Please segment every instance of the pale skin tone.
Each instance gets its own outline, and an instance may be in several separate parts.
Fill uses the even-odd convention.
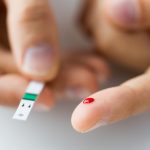
[[[23,94],[28,84],[29,80],[39,80],[45,82],[49,82],[40,97],[37,103],[37,107],[46,108],[46,110],[50,109],[53,105],[55,100],[58,96],[64,97],[69,99],[71,95],[76,96],[77,99],[84,96],[88,96],[89,93],[92,93],[98,90],[98,84],[99,76],[106,77],[109,75],[109,71],[107,65],[103,59],[99,59],[97,55],[90,52],[84,54],[84,60],[81,53],[66,56],[62,56],[61,61],[61,67],[59,64],[60,60],[58,48],[59,44],[57,36],[57,30],[55,21],[52,13],[47,5],[48,5],[48,1],[44,0],[40,2],[29,0],[28,2],[23,0],[19,2],[15,1],[7,0],[0,3],[1,12],[0,15],[1,19],[0,26],[1,24],[0,33],[0,83],[0,104],[8,106],[16,106]],[[49,59],[50,62],[45,62],[53,64],[47,67],[48,71],[43,71],[42,67],[38,68],[34,67],[38,70],[33,72],[32,73],[33,67],[30,71],[23,67],[23,63],[25,58],[25,54],[29,51],[28,48],[43,42],[52,47],[53,54]],[[38,60],[44,67],[48,65],[43,63],[45,57],[42,61]],[[40,60],[41,53],[40,51],[40,56],[36,55]],[[8,32],[8,40],[6,36]],[[5,29],[6,27],[7,33],[6,33]],[[6,6],[7,12],[5,9]]]
[[[109,75],[109,70],[105,61],[97,55],[91,53],[85,54],[84,59],[83,58],[83,54],[78,54],[79,56],[72,60],[71,56],[64,57],[60,60],[59,49],[59,45],[55,20],[52,13],[48,7],[48,1],[46,0],[39,1],[31,0],[27,1],[21,0],[19,2],[15,0],[5,0],[4,2],[7,9],[7,28],[11,52],[9,50],[7,42],[5,39],[6,32],[5,34],[4,30],[2,35],[0,35],[1,40],[0,61],[0,102],[2,105],[13,106],[17,105],[30,79],[42,80],[50,82],[44,90],[38,102],[38,106],[43,105],[49,108],[53,105],[56,97],[56,90],[59,94],[67,96],[66,91],[73,89],[74,95],[80,91],[87,91],[93,93],[98,90],[98,79],[106,79]],[[72,124],[75,129],[80,132],[86,132],[99,123],[103,122],[106,123],[110,123],[118,121],[141,112],[149,111],[150,107],[150,72],[149,68],[144,74],[124,83],[120,86],[98,92],[89,96],[95,99],[95,101],[89,105],[79,104],[73,113],[72,118]],[[144,19],[150,18],[148,11],[144,13],[146,17],[143,19],[140,19],[146,23],[140,23],[136,25],[131,24],[129,25],[112,17],[110,13],[106,11],[109,4],[105,3],[94,10],[101,10],[99,15],[103,15],[103,20],[101,21],[114,31],[110,35],[115,38],[111,44],[109,37],[109,33],[102,42],[100,37],[108,34],[99,32],[98,25],[96,26],[89,25],[92,31],[99,50],[104,52],[105,55],[119,63],[125,66],[131,66],[132,69],[143,71],[149,67],[150,54],[146,47],[150,45],[149,44],[141,46],[140,55],[143,57],[140,60],[136,53],[134,57],[132,57],[133,62],[131,64],[124,61],[124,56],[129,56],[130,61],[130,51],[124,51],[120,54],[118,49],[124,49],[124,45],[128,45],[128,41],[124,39],[131,39],[131,35],[127,32],[124,36],[124,30],[128,29],[145,30],[148,26],[148,21]],[[41,60],[40,67],[37,65],[36,58],[34,64],[33,61],[30,69],[29,61],[32,56],[29,56],[26,63],[26,56],[29,50],[34,53],[35,48],[40,53],[35,55]],[[140,43],[141,39],[145,42],[145,36],[143,35],[136,35],[140,38],[134,39],[135,43]],[[121,35],[121,39],[125,42],[123,44],[119,44],[119,48],[117,47],[119,38],[118,37],[118,31]],[[52,53],[46,55],[41,52],[41,49],[46,49],[45,51],[49,53],[49,48]],[[59,68],[59,62],[63,61],[62,65],[60,68],[59,75],[57,75]],[[109,50],[111,46],[115,55],[111,55]],[[150,4],[145,4],[146,9],[150,7]],[[140,0],[135,0],[135,1],[141,5]],[[132,49],[136,49],[136,48],[133,43]],[[2,14],[3,21],[6,19]],[[108,30],[104,29],[101,31],[105,32]],[[46,62],[48,61],[51,57],[51,62]],[[143,3],[149,2],[143,0]],[[41,55],[46,58],[40,58]]]
[[[115,87],[98,92],[90,96],[95,99],[95,102],[86,106],[82,103],[76,108],[73,114],[72,119],[72,123],[75,129],[80,132],[86,132],[92,129],[106,124],[110,124],[129,117],[136,114],[150,110],[150,69],[148,69],[150,65],[150,48],[149,37],[148,33],[150,18],[150,2],[147,0],[99,0],[91,1],[89,0],[91,8],[87,12],[85,20],[85,25],[92,34],[96,42],[97,48],[104,55],[118,64],[140,72],[145,72],[144,74],[139,76],[124,83],[117,87]]]

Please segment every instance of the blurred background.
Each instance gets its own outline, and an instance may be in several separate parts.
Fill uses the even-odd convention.
[[[13,121],[11,118],[16,109],[0,107],[0,150],[79,150],[142,150],[150,150],[150,129],[149,131],[150,123],[150,113],[131,118],[127,120],[108,126],[102,127],[90,133],[84,134],[80,134],[74,131],[71,126],[70,120],[72,112],[76,106],[80,101],[66,101],[62,102],[59,102],[54,109],[47,113],[43,113],[33,112],[29,118],[30,119],[26,122]],[[52,0],[51,4],[56,16],[60,34],[62,47],[65,49],[85,49],[90,47],[91,45],[84,35],[80,31],[78,27],[76,22],[77,16],[83,1],[79,0]],[[113,76],[109,82],[104,86],[107,87],[117,85],[123,81],[135,75],[125,70],[122,70],[113,66]]]

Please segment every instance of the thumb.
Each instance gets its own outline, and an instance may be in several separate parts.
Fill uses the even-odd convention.
[[[104,1],[104,11],[109,19],[114,23],[117,25],[127,28],[134,28],[132,29],[139,28],[143,28],[150,27],[150,1],[148,0],[108,0]]]
[[[149,111],[150,109],[150,72],[148,72],[136,78],[128,81],[120,86],[104,90],[96,93],[92,95],[88,98],[83,101],[75,110],[73,113],[72,118],[72,124],[75,129],[80,132],[86,132],[94,129],[100,126],[118,121],[124,119],[128,118],[128,117],[145,111]]]
[[[17,65],[21,71],[22,72],[27,76],[34,79],[41,80],[49,80],[55,77],[57,71],[59,59],[58,54],[58,44],[56,28],[55,22],[51,12],[49,8],[48,0],[37,1],[35,0],[18,0],[20,1],[14,0],[5,0],[6,2],[7,7],[8,11],[8,18],[7,16],[8,24],[8,29],[10,42],[15,58]]]

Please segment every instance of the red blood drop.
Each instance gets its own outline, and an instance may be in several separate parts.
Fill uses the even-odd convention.
[[[95,101],[94,98],[86,98],[83,102],[83,104],[89,104]]]

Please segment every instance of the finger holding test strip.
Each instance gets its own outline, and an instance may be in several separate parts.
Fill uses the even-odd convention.
[[[4,0],[4,7],[8,8],[6,10],[7,14],[5,19],[7,19],[7,27],[9,39],[8,43],[10,43],[14,58],[14,64],[17,65],[17,73],[20,72],[25,76],[27,80],[29,79],[33,80],[42,81],[44,82],[53,80],[57,74],[59,67],[59,44],[57,34],[57,30],[55,20],[53,14],[49,5],[49,1],[47,0],[38,1],[32,0],[26,1],[22,0],[18,1],[14,0]],[[29,84],[26,92],[21,101],[17,111],[15,114],[14,119],[26,120],[34,104],[44,87],[44,83],[34,81]],[[30,107],[26,107],[26,103],[28,106]]]
[[[44,87],[44,83],[41,82],[31,81],[29,84],[25,93],[21,100],[21,101],[17,110],[13,117],[13,119],[21,120],[26,121],[34,105],[34,104],[38,98],[38,97],[42,91]]]

